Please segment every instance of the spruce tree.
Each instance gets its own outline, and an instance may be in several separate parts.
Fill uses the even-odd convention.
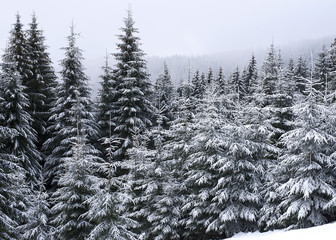
[[[23,85],[26,86],[26,83],[32,72],[31,71],[32,66],[31,65],[31,61],[29,57],[29,53],[30,49],[27,43],[27,38],[26,33],[23,29],[23,25],[21,22],[19,13],[17,13],[16,18],[16,22],[10,32],[10,36],[3,59],[4,62],[9,62],[16,63],[15,67],[19,74]]]
[[[267,54],[267,56],[262,66],[261,76],[262,80],[262,83],[263,93],[268,96],[274,94],[275,88],[277,83],[278,75],[278,61],[276,52],[275,48],[273,44],[272,43]],[[270,104],[272,103],[266,103],[266,105]]]
[[[71,143],[76,140],[77,128],[82,133],[86,135],[90,144],[96,141],[98,137],[98,126],[94,120],[93,109],[93,104],[90,98],[90,90],[87,77],[84,72],[82,52],[76,45],[76,41],[77,35],[74,31],[74,27],[72,24],[70,34],[67,38],[68,42],[68,46],[64,48],[65,52],[65,58],[61,61],[62,69],[61,73],[62,81],[57,90],[58,99],[53,104],[51,120],[53,124],[49,127],[48,131],[52,132],[52,136],[44,143],[44,147],[52,153],[47,156],[45,166],[45,176],[48,186],[54,189],[57,187],[57,182],[60,175],[64,173],[64,169],[60,160],[61,158],[66,157],[71,149]]]
[[[227,93],[227,86],[225,77],[223,73],[223,69],[221,66],[218,71],[218,73],[216,79],[214,80],[215,82],[215,92],[219,95],[225,95],[223,94]]]
[[[210,67],[207,74],[207,83],[208,85],[213,84],[214,79],[213,72],[212,68]]]
[[[265,121],[266,117],[264,110],[251,104],[242,105],[237,103],[234,114],[234,118],[223,125],[222,132],[222,157],[213,160],[212,166],[215,171],[219,172],[218,179],[215,186],[212,190],[214,196],[208,208],[212,210],[210,215],[212,216],[208,224],[207,232],[215,232],[220,235],[224,234],[229,237],[238,232],[253,231],[258,229],[258,224],[259,210],[262,203],[262,199],[261,190],[263,186],[262,181],[265,170],[262,164],[268,160],[269,152],[274,151],[274,147],[270,144],[268,137],[273,129],[271,125]]]
[[[174,117],[172,111],[172,107],[173,109],[172,103],[174,99],[174,88],[168,68],[166,64],[164,64],[164,72],[157,79],[154,86],[154,105],[158,110],[160,113],[161,118],[162,122],[161,127],[165,129],[169,129],[169,122],[173,120]]]
[[[216,231],[208,231],[207,227],[213,218],[214,210],[210,206],[214,197],[214,189],[217,183],[220,173],[214,169],[213,164],[221,160],[224,154],[223,150],[224,148],[222,138],[222,129],[225,123],[220,110],[220,99],[214,93],[214,88],[211,86],[207,89],[205,97],[201,103],[197,107],[195,118],[191,121],[192,137],[189,143],[190,147],[188,156],[185,161],[184,165],[185,173],[185,184],[188,190],[182,207],[184,215],[183,221],[187,230],[184,235],[192,239],[208,239],[212,237],[220,237]]]
[[[314,67],[314,77],[320,80],[320,85],[318,86],[320,91],[326,95],[329,94],[328,87],[328,70],[329,72],[328,65],[328,61],[327,56],[328,58],[328,53],[326,48],[327,47],[323,46],[321,51],[318,54],[317,60]]]
[[[246,69],[245,68],[245,73],[242,73],[242,81],[244,82],[245,90],[246,94],[251,95],[255,89],[256,87],[258,75],[258,72],[256,60],[254,54],[252,54],[252,56]]]
[[[327,222],[328,213],[327,211],[328,203],[335,195],[332,178],[330,177],[330,173],[335,166],[335,161],[331,155],[334,151],[333,147],[335,144],[335,133],[334,129],[335,117],[327,106],[321,102],[323,95],[314,87],[319,84],[319,80],[313,78],[312,71],[310,78],[306,78],[304,86],[306,98],[294,106],[293,110],[296,117],[294,129],[282,135],[281,142],[285,147],[280,158],[280,162],[278,174],[286,177],[278,189],[282,201],[279,206],[281,210],[281,215],[278,222],[285,227],[296,228],[304,228],[323,224]]]
[[[61,173],[58,183],[59,187],[52,195],[54,205],[51,210],[53,217],[52,223],[55,227],[54,237],[57,239],[80,240],[87,239],[91,231],[94,227],[94,220],[88,217],[87,216],[90,209],[89,199],[97,194],[100,180],[97,176],[102,159],[96,156],[96,150],[87,141],[84,131],[81,130],[79,122],[78,121],[77,138],[70,144],[72,145],[67,157],[61,158],[61,163],[65,171]]]
[[[117,112],[117,108],[116,104],[118,99],[119,94],[116,90],[116,82],[113,71],[109,65],[108,60],[108,55],[106,55],[106,60],[105,65],[103,68],[103,74],[99,77],[102,79],[101,84],[101,88],[99,91],[99,102],[97,108],[97,122],[99,126],[99,137],[101,144],[101,150],[106,161],[108,158],[108,148],[110,148],[110,142],[113,130],[115,126],[115,122],[114,120],[116,116]]]
[[[1,184],[1,198],[0,202],[1,206],[0,215],[1,213],[0,227],[2,231],[0,235],[5,239],[19,239],[23,238],[22,234],[24,230],[22,226],[31,220],[27,212],[31,204],[32,189],[36,187],[36,178],[41,172],[41,168],[39,164],[39,156],[33,141],[35,136],[34,132],[29,124],[31,117],[25,110],[28,105],[28,101],[27,97],[23,92],[23,88],[21,84],[21,77],[16,68],[16,62],[9,62],[8,57],[2,65],[3,71],[1,75],[0,110],[0,128],[1,140],[0,144]]]
[[[307,78],[309,75],[308,70],[307,63],[306,59],[301,56],[298,59],[297,63],[294,70],[294,74],[296,78],[296,80],[297,90],[302,94],[306,93],[305,92],[305,82],[304,78]]]
[[[199,70],[196,70],[192,79],[191,82],[193,88],[192,92],[192,96],[197,99],[202,99],[204,95],[206,87],[205,78],[204,73],[199,74]]]
[[[24,168],[26,172],[26,179],[29,185],[32,189],[38,187],[38,179],[42,171],[40,163],[41,163],[41,156],[35,144],[36,140],[36,133],[30,124],[33,120],[31,116],[28,112],[29,104],[28,96],[24,92],[25,87],[22,84],[22,78],[17,70],[18,62],[11,62],[11,60],[16,58],[9,58],[8,50],[5,55],[3,66],[2,64],[3,72],[4,90],[2,107],[3,109],[3,126],[16,130],[18,134],[12,137],[11,142],[7,145],[9,153],[15,156],[19,159],[20,166]]]
[[[43,178],[41,175],[40,184],[40,189],[35,191],[32,197],[31,201],[31,205],[26,214],[29,215],[30,219],[25,225],[21,227],[24,231],[23,238],[29,240],[52,240],[52,233],[54,232],[54,228],[51,226],[49,218],[50,212],[49,194],[46,191],[44,185]]]
[[[1,78],[0,107],[0,139],[1,137],[0,146],[0,213],[0,238],[5,240],[14,239],[18,237],[18,230],[17,232],[18,223],[15,216],[21,213],[15,208],[14,208],[12,203],[15,202],[18,192],[18,187],[22,180],[18,181],[23,175],[22,170],[18,164],[18,160],[12,153],[8,151],[8,143],[10,143],[12,137],[15,137],[18,133],[16,130],[6,126],[4,120],[5,118],[3,109],[5,103],[2,97],[4,95],[3,86],[3,75]]]
[[[33,119],[33,127],[37,133],[37,146],[39,151],[42,151],[42,145],[50,136],[46,129],[50,125],[48,121],[50,117],[51,103],[55,101],[56,95],[55,91],[57,86],[56,77],[45,43],[45,39],[42,30],[38,29],[38,23],[35,14],[33,14],[29,30],[27,30],[27,39],[26,43],[28,51],[27,55],[30,61],[31,68],[30,69],[30,73],[24,83],[25,87],[25,92],[28,96],[30,105],[28,111],[31,115]]]
[[[234,96],[236,97],[238,102],[241,100],[242,100],[246,93],[244,84],[242,79],[240,75],[239,69],[237,66],[234,71],[232,73],[230,77],[229,83],[230,87],[230,95]]]
[[[134,27],[134,23],[131,11],[128,11],[128,15],[124,20],[125,26],[121,28],[123,34],[118,36],[120,41],[117,45],[118,52],[114,54],[115,58],[117,62],[116,67],[116,73],[115,77],[117,82],[117,90],[120,95],[118,99],[118,106],[117,117],[115,118],[116,126],[114,129],[114,139],[119,139],[120,141],[114,153],[116,160],[121,160],[125,159],[127,149],[131,148],[133,144],[132,137],[132,131],[135,125],[143,131],[152,124],[153,112],[153,108],[150,102],[151,85],[148,79],[148,74],[146,68],[146,61],[143,59],[145,54],[140,48],[139,37],[134,35],[139,31]]]

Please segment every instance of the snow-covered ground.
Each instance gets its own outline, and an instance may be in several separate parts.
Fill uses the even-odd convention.
[[[314,240],[318,239],[329,240],[336,239],[336,223],[332,223],[321,226],[306,229],[292,230],[288,231],[282,230],[278,230],[269,232],[261,233],[257,232],[251,233],[240,233],[229,239],[238,240],[298,240],[302,239],[307,240]]]

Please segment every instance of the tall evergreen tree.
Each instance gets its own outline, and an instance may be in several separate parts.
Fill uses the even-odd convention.
[[[207,84],[213,84],[214,79],[213,72],[212,68],[210,67],[207,74]]]
[[[25,87],[25,92],[28,96],[30,105],[28,111],[31,115],[33,119],[33,127],[37,133],[37,146],[40,152],[43,144],[50,136],[46,129],[49,125],[48,119],[50,118],[51,103],[56,100],[56,94],[55,90],[57,85],[56,78],[49,55],[47,52],[47,47],[45,44],[45,39],[43,35],[43,31],[38,29],[38,23],[35,14],[33,14],[29,29],[27,32],[27,39],[26,43],[28,51],[27,56],[29,58],[31,67],[30,69],[30,73],[24,83]]]
[[[267,95],[271,95],[274,94],[275,88],[277,83],[278,75],[278,61],[276,52],[275,48],[273,44],[272,43],[267,54],[267,56],[262,66],[261,76],[262,80],[262,83],[263,93]],[[267,102],[266,105],[268,105]]]
[[[94,120],[93,111],[93,104],[90,98],[90,90],[87,77],[84,72],[82,63],[83,59],[81,50],[76,45],[76,39],[77,35],[74,31],[74,27],[72,24],[70,34],[68,37],[68,46],[64,48],[65,52],[65,58],[61,61],[62,69],[61,74],[62,78],[62,82],[57,90],[58,99],[53,103],[52,114],[50,119],[53,123],[48,130],[52,132],[52,137],[44,143],[44,147],[50,150],[51,154],[47,156],[44,173],[49,186],[56,187],[59,176],[64,173],[64,167],[62,167],[61,158],[66,157],[71,149],[71,143],[76,140],[77,128],[82,133],[86,135],[89,143],[97,140],[98,134],[98,127]]]
[[[103,74],[100,76],[102,80],[101,83],[101,88],[99,91],[99,102],[97,108],[98,108],[97,113],[97,120],[99,127],[99,138],[101,142],[101,150],[103,153],[105,161],[108,159],[108,150],[110,147],[110,141],[112,136],[112,132],[115,126],[115,122],[114,120],[116,116],[117,112],[117,102],[119,94],[116,90],[116,82],[113,71],[109,65],[108,60],[108,55],[106,55],[105,65],[103,68]]]
[[[246,69],[245,74],[242,74],[242,79],[244,83],[246,94],[247,94],[251,95],[255,89],[257,84],[258,73],[257,64],[254,54],[252,54],[252,56]]]
[[[320,82],[313,78],[312,71],[310,78],[306,78],[304,87],[306,99],[294,106],[294,113],[296,117],[294,129],[282,135],[281,142],[285,147],[281,156],[278,174],[286,177],[278,189],[282,200],[279,206],[282,211],[278,222],[286,227],[295,228],[304,228],[323,224],[327,222],[328,213],[326,211],[328,206],[328,202],[335,196],[335,190],[333,187],[333,180],[330,176],[330,173],[335,166],[335,160],[331,155],[334,151],[333,147],[335,144],[335,133],[334,128],[335,120],[335,116],[321,100],[323,96],[314,86]]]
[[[220,110],[220,99],[214,94],[214,90],[211,86],[207,89],[205,97],[201,103],[197,107],[195,117],[192,121],[190,127],[192,130],[192,137],[189,143],[190,147],[189,152],[184,164],[185,174],[185,184],[188,190],[184,198],[184,202],[182,207],[184,215],[183,221],[186,228],[185,235],[192,239],[208,239],[212,237],[220,237],[216,231],[207,231],[207,227],[213,218],[214,210],[210,206],[214,197],[214,189],[217,183],[220,173],[213,168],[213,163],[221,160],[224,154],[223,149],[222,128],[225,123]]]
[[[200,74],[199,71],[200,70],[196,70],[193,77],[191,81],[191,83],[193,86],[193,91],[192,96],[197,99],[201,99],[203,98],[206,87],[205,78],[204,73]]]
[[[223,73],[223,69],[221,66],[218,71],[217,78],[216,76],[215,83],[215,92],[220,95],[225,95],[223,94],[227,93],[227,87],[228,87],[226,83],[225,77]]]
[[[27,43],[27,39],[25,31],[23,29],[23,25],[21,22],[19,13],[17,13],[16,18],[16,22],[10,32],[10,36],[7,47],[5,53],[3,57],[4,62],[11,62],[16,64],[11,67],[15,67],[19,74],[23,85],[26,86],[26,82],[31,74],[31,61],[29,57],[29,48]]]
[[[114,139],[119,139],[120,141],[114,153],[116,159],[121,160],[125,159],[127,149],[132,148],[132,131],[135,125],[141,129],[141,132],[152,124],[153,112],[153,108],[150,102],[151,89],[151,85],[148,79],[148,74],[146,68],[146,62],[143,58],[145,54],[140,48],[139,37],[134,35],[139,31],[134,27],[134,23],[131,11],[128,11],[128,15],[124,20],[125,26],[121,28],[123,34],[119,35],[120,43],[117,44],[118,52],[114,54],[117,62],[116,67],[116,72],[117,90],[120,95],[118,101],[118,115],[115,120],[117,125],[114,129]]]
[[[230,87],[230,95],[235,96],[232,98],[236,98],[238,101],[242,100],[246,93],[245,88],[244,81],[243,83],[242,79],[240,75],[240,72],[238,67],[236,67],[234,71],[232,73],[230,77],[229,83]]]
[[[34,188],[38,186],[38,179],[42,171],[40,163],[41,161],[41,156],[35,144],[36,140],[36,133],[31,125],[32,119],[31,115],[28,113],[29,103],[28,96],[24,92],[25,87],[22,84],[22,78],[16,69],[18,64],[13,57],[14,62],[12,62],[7,51],[4,58],[3,69],[4,90],[3,101],[3,126],[16,130],[18,134],[10,139],[12,140],[8,145],[9,153],[12,154],[18,158],[20,162],[20,166],[24,168],[26,172],[26,179],[30,187]]]
[[[222,157],[215,159],[212,164],[214,170],[219,172],[218,180],[213,190],[214,198],[212,199],[209,207],[212,211],[211,218],[208,224],[207,231],[211,231],[223,234],[228,237],[238,232],[253,231],[257,229],[258,215],[262,200],[261,190],[263,185],[261,177],[265,174],[263,164],[268,158],[269,152],[274,151],[274,147],[270,144],[268,137],[274,128],[265,120],[267,116],[262,108],[254,106],[253,104],[237,104],[235,110],[233,119],[224,124],[221,144],[222,148]]]
[[[82,132],[78,123],[76,142],[70,143],[72,146],[68,154],[68,156],[61,159],[65,171],[61,173],[58,183],[59,187],[53,194],[54,205],[51,210],[54,217],[52,221],[56,229],[54,235],[56,239],[82,240],[87,239],[91,231],[94,227],[94,220],[87,217],[90,208],[89,199],[97,194],[100,180],[97,175],[102,160],[96,156],[96,151],[90,144],[86,144],[87,140],[84,131]]]
[[[309,75],[306,59],[301,56],[298,59],[297,63],[294,70],[294,74],[296,79],[297,90],[302,94],[304,94],[305,90],[305,82],[304,78],[307,78]]]
[[[169,125],[169,122],[173,120],[174,117],[172,111],[172,103],[174,99],[174,88],[168,68],[166,64],[164,64],[164,73],[158,77],[155,83],[154,88],[154,105],[158,110],[160,113],[161,118],[162,122],[161,127],[165,128],[163,129],[168,129]]]
[[[1,218],[0,222],[1,236],[5,239],[21,239],[23,231],[22,225],[30,221],[27,211],[30,206],[31,199],[32,188],[36,187],[36,177],[42,172],[39,163],[39,156],[33,141],[35,136],[34,132],[29,124],[30,116],[25,110],[28,104],[27,96],[23,92],[23,88],[21,84],[21,77],[16,68],[16,62],[9,62],[8,57],[2,65],[3,69],[1,76],[0,109],[0,132],[1,136],[0,149],[0,160],[1,168],[0,172],[1,182],[1,198],[0,202],[1,206],[0,212]]]

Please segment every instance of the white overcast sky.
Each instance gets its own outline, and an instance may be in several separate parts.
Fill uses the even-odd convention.
[[[128,0],[6,0],[1,3],[0,18],[0,48],[4,50],[12,25],[15,21],[15,14],[19,12],[26,27],[31,20],[31,13],[35,11],[40,26],[44,31],[51,56],[55,62],[62,58],[62,52],[60,48],[66,45],[65,38],[68,34],[70,25],[73,20],[77,31],[81,33],[79,44],[84,51],[84,57],[92,59],[101,59],[105,54],[105,49],[114,53],[117,40],[116,35],[120,33],[119,29],[123,24],[123,19],[126,15],[127,7],[131,5],[136,26],[139,30],[143,49],[149,56],[167,56],[177,54],[193,55],[215,53],[239,49],[251,49],[267,47],[272,40],[278,44],[284,44],[305,39],[319,38],[336,34],[336,0],[330,0]]]

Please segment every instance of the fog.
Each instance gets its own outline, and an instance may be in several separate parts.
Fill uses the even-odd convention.
[[[59,61],[63,56],[63,52],[59,49],[67,44],[65,38],[69,33],[69,25],[74,22],[76,31],[81,34],[78,44],[84,51],[85,62],[88,73],[95,82],[100,70],[95,66],[103,64],[105,52],[114,52],[117,39],[116,35],[120,33],[119,29],[123,24],[123,19],[126,15],[126,10],[131,7],[142,44],[142,48],[149,57],[157,56],[164,57],[175,55],[186,55],[191,56],[224,54],[229,52],[233,57],[235,52],[257,52],[261,49],[266,49],[272,41],[278,46],[284,46],[294,42],[305,40],[328,38],[335,35],[336,14],[334,12],[336,8],[336,1],[332,0],[195,0],[132,0],[128,1],[120,0],[60,0],[56,1],[36,0],[13,0],[2,2],[0,18],[0,47],[4,50],[17,11],[22,17],[22,22],[26,27],[31,20],[31,14],[35,12],[40,26],[44,31],[49,52],[57,70]]]

